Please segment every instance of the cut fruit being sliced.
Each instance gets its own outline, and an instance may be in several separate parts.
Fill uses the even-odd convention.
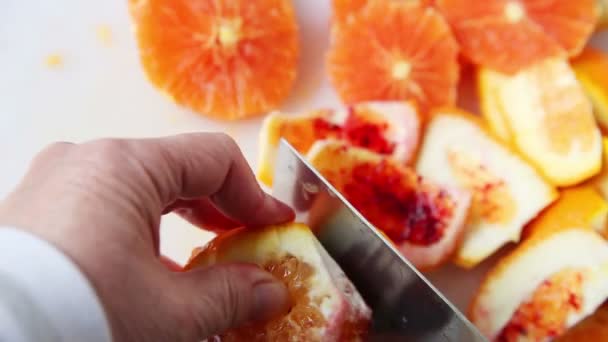
[[[509,128],[513,138],[513,143],[521,153],[541,171],[549,181],[558,186],[568,186],[576,184],[594,175],[600,170],[602,149],[601,134],[593,116],[591,104],[588,100],[567,61],[559,59],[549,59],[511,76],[495,73],[486,80],[495,91],[491,94],[496,96],[499,108],[503,109],[503,117]]]
[[[295,15],[291,0],[246,0],[224,1],[202,0],[130,0],[130,9],[134,22],[141,60],[145,72],[151,82],[176,102],[204,115],[231,120],[262,114],[274,109],[288,96],[295,78],[299,50]]]
[[[473,116],[455,109],[444,109],[434,113],[433,118],[428,124],[419,155],[416,168],[417,172],[431,181],[441,185],[464,188],[473,193],[473,199],[464,239],[456,255],[456,262],[463,267],[473,267],[509,242],[517,242],[525,224],[534,217],[557,197],[555,189],[550,185],[529,165],[516,154],[488,134],[484,126]]]
[[[451,25],[464,55],[477,64],[508,74],[517,72],[523,68],[528,67],[546,58],[574,56],[580,52],[593,32],[597,18],[597,12],[595,0],[572,1],[568,0],[499,0],[489,1],[467,0],[437,0],[436,5]]]
[[[419,269],[426,270],[439,266],[449,258],[459,243],[470,202],[470,195],[466,192],[448,186],[440,187],[427,181],[408,168],[378,154],[367,150],[352,147],[342,142],[329,140],[316,143],[308,154],[309,162],[372,224],[386,235],[407,259]]]
[[[528,232],[535,232],[539,227],[543,227],[543,229],[556,230],[562,227],[587,227],[592,229],[604,236],[608,237],[607,223],[608,215],[608,204],[596,190],[590,186],[579,186],[562,190],[559,199],[548,208],[540,214],[526,230]]]
[[[413,159],[419,141],[420,119],[414,106],[404,102],[366,102],[335,111],[331,110],[318,110],[304,115],[291,117],[275,113],[270,115],[265,119],[260,135],[260,152],[258,166],[258,178],[267,185],[271,185],[275,158],[280,139],[284,138],[302,154],[306,154],[310,148],[316,141],[330,138],[343,140],[354,146],[366,148],[391,157],[400,162],[407,163]]]
[[[488,339],[498,341],[547,341],[560,335],[583,318],[593,313],[608,297],[608,244],[596,233],[588,228],[565,227],[552,231],[543,229],[522,243],[512,252],[497,263],[488,273],[472,305],[470,315],[472,321]]]
[[[328,69],[333,84],[344,103],[351,103],[372,100],[413,100],[424,114],[433,107],[455,103],[459,69],[457,59],[458,47],[447,24],[440,14],[433,8],[405,1],[370,0],[363,10],[353,16],[352,23],[346,24],[336,24],[328,57]]]
[[[579,56],[572,60],[572,66],[580,83],[593,105],[595,117],[598,123],[604,132],[608,132],[608,54],[599,50],[587,47]]]
[[[290,340],[307,341],[361,341],[366,335],[372,313],[353,285],[307,227],[301,224],[287,224],[252,230],[242,228],[223,233],[210,242],[205,248],[194,251],[185,269],[189,270],[195,268],[233,262],[244,262],[256,264],[264,268],[286,284],[292,301],[292,306],[288,313],[267,323],[248,325],[223,333],[221,337],[221,341],[286,341]]]

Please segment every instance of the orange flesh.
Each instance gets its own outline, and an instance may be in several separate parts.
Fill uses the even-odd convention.
[[[455,103],[459,68],[457,60],[458,47],[446,22],[433,8],[402,1],[370,0],[364,10],[353,16],[352,23],[338,25],[328,57],[329,71],[333,85],[344,102],[349,103],[371,100],[412,100],[424,114],[432,108]]]
[[[318,340],[317,330],[323,328],[327,323],[319,309],[319,300],[311,300],[308,295],[311,286],[310,280],[314,273],[314,268],[292,256],[288,255],[279,260],[267,263],[264,268],[277,278],[281,280],[286,284],[292,300],[293,305],[288,314],[266,323],[249,325],[227,332],[220,337],[220,341],[286,341],[290,340],[305,341]]]
[[[530,341],[542,341],[546,339],[554,338],[564,333],[567,329],[566,320],[570,314],[581,310],[583,300],[582,293],[582,285],[584,278],[582,270],[564,269],[544,281],[534,292],[528,301],[521,304],[497,339],[502,342],[519,341],[523,339]]]
[[[468,155],[450,150],[448,153],[448,161],[456,178],[461,185],[473,193],[473,198],[471,212],[471,219],[475,220],[480,218],[491,223],[498,223],[507,222],[514,216],[516,209],[516,204],[510,190],[506,185],[504,181],[493,174],[482,164]]]
[[[130,8],[134,20],[142,64],[150,81],[177,102],[203,114],[225,119],[236,119],[261,114],[277,107],[288,94],[295,77],[298,52],[298,43],[296,22],[291,0],[246,0],[224,1],[202,0],[150,0],[142,1],[130,0]]]

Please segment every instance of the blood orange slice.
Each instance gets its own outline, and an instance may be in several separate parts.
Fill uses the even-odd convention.
[[[559,229],[551,231],[545,230],[527,239],[512,252],[497,263],[489,272],[472,304],[470,315],[472,321],[488,339],[499,341],[544,341],[551,340],[561,335],[569,328],[596,310],[608,296],[608,244],[596,233],[590,229],[565,226]]]
[[[286,284],[293,305],[287,314],[264,324],[252,324],[222,334],[220,341],[361,341],[366,335],[371,316],[370,310],[352,284],[306,226],[299,224],[288,224],[252,230],[239,229],[220,234],[204,248],[194,252],[185,270],[229,262],[243,262],[254,263],[264,268]]]
[[[435,9],[414,3],[380,0],[370,0],[363,10],[354,15],[351,23],[339,24],[335,32],[328,56],[328,67],[333,85],[344,102],[349,103],[371,100],[412,100],[424,114],[432,107],[455,103],[456,89],[458,78],[458,47],[445,20]]]
[[[274,113],[265,119],[260,136],[260,154],[258,168],[258,178],[267,185],[271,185],[275,156],[280,139],[284,138],[301,153],[305,154],[316,141],[330,138],[343,140],[354,146],[366,148],[391,157],[400,162],[407,163],[412,160],[418,145],[420,126],[420,119],[414,106],[404,102],[366,102],[337,110],[323,109],[297,116],[290,116]]]
[[[594,29],[597,16],[595,0],[572,1],[568,0],[502,0],[488,1],[466,0],[437,0],[436,5],[450,23],[461,46],[463,54],[476,63],[504,73],[513,73],[549,57],[561,57],[577,55],[581,51]]]
[[[293,8],[290,0],[222,1],[202,0],[129,0],[143,68],[150,81],[178,103],[203,114],[222,119],[237,119],[264,113],[277,107],[288,94],[295,78],[298,53],[297,27]]]
[[[558,197],[555,189],[549,184],[528,164],[504,145],[494,139],[475,116],[452,109],[445,109],[433,112],[433,118],[428,124],[417,162],[416,169],[418,173],[437,184],[463,188],[473,193],[473,201],[464,239],[456,255],[456,262],[463,267],[472,267],[491,255],[506,243],[519,241],[524,225]]]
[[[470,201],[469,193],[450,187],[440,187],[423,179],[412,170],[374,152],[350,146],[342,142],[329,140],[316,143],[308,154],[309,161],[366,219],[385,234],[399,249],[403,255],[419,269],[426,270],[439,266],[451,256],[460,240]]]

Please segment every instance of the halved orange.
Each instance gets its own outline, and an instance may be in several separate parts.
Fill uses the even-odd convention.
[[[353,15],[349,23],[336,23],[328,58],[328,67],[332,82],[342,100],[347,103],[352,103],[369,100],[414,100],[423,114],[434,107],[455,103],[456,98],[456,89],[459,73],[457,44],[445,20],[434,8],[403,1],[369,0],[364,9]]]
[[[595,117],[598,123],[604,132],[608,132],[608,53],[590,47],[586,47],[581,54],[571,61],[575,73],[585,92],[593,104]]]
[[[243,0],[225,1],[203,0],[130,0],[130,8],[133,19],[143,69],[151,82],[178,103],[202,114],[217,118],[233,120],[265,113],[277,107],[289,93],[295,78],[299,50],[295,15],[291,0]]]
[[[332,0],[334,18],[339,21],[342,20],[352,20],[354,14],[355,14],[362,10],[369,1],[369,0]],[[433,4],[434,0],[400,0],[402,1],[424,5],[429,6]]]
[[[186,271],[226,263],[253,263],[265,269],[286,285],[291,300],[292,306],[286,314],[264,323],[257,322],[224,332],[212,341],[325,341],[332,342],[365,340],[370,323],[371,311],[355,287],[319,242],[307,226],[295,222],[283,225],[266,227],[258,229],[237,229],[222,233],[203,248],[195,250],[185,268]]]
[[[497,0],[489,1],[467,0],[437,0],[436,5],[450,23],[461,46],[463,54],[476,63],[504,73],[514,73],[545,58],[575,56],[581,51],[594,29],[597,18],[597,11],[595,0]]]

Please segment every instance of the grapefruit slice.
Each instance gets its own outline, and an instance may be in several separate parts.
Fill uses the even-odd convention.
[[[435,112],[433,118],[429,123],[422,143],[416,168],[417,172],[431,181],[443,186],[460,187],[473,193],[471,210],[463,242],[456,254],[456,262],[463,267],[473,267],[509,242],[517,242],[525,224],[533,218],[557,197],[555,189],[550,185],[529,165],[517,155],[491,136],[479,120],[471,115],[455,109],[446,109]]]
[[[372,100],[413,100],[424,114],[431,108],[454,103],[456,99],[456,90],[459,70],[457,58],[458,48],[449,28],[442,16],[433,8],[414,3],[402,1],[370,0],[364,9],[352,17],[352,23],[343,25],[339,23],[332,36],[332,42],[328,56],[328,67],[331,80],[343,102],[350,103]]]
[[[472,305],[470,315],[472,321],[488,339],[500,341],[546,341],[557,337],[585,317],[593,313],[608,296],[608,244],[596,233],[590,229],[565,226],[557,230],[544,230],[525,241],[512,252],[497,263],[487,274]]]
[[[504,119],[511,131],[514,144],[520,152],[542,172],[550,182],[558,186],[568,186],[576,184],[597,174],[601,166],[601,153],[602,149],[601,134],[594,119],[591,105],[567,61],[559,59],[549,59],[510,76],[495,73],[490,79],[503,114]]]
[[[203,0],[129,0],[143,68],[150,82],[178,103],[202,114],[221,119],[233,120],[265,113],[276,108],[288,96],[295,78],[299,50],[296,20],[292,4],[290,0],[225,1]]]
[[[579,56],[572,60],[572,66],[580,83],[588,97],[591,101],[593,105],[595,118],[604,132],[608,132],[608,54],[599,50],[587,46]]]
[[[608,304],[604,304],[591,315],[587,317],[566,332],[566,333],[555,340],[557,342],[570,342],[593,341],[608,341]]]
[[[301,153],[305,155],[316,141],[330,138],[343,140],[354,146],[366,148],[391,157],[402,163],[409,163],[413,158],[418,145],[421,122],[415,107],[405,102],[365,102],[335,111],[331,110],[319,110],[297,116],[289,116],[276,113],[271,114],[265,119],[260,135],[260,150],[257,176],[264,184],[272,185],[273,168],[278,145],[281,138],[285,139]]]
[[[551,230],[556,230],[562,227],[587,227],[592,229],[604,236],[608,237],[607,223],[608,215],[608,202],[591,186],[587,185],[569,188],[562,190],[559,199],[539,215],[527,229],[528,232],[534,232],[540,227]]]
[[[445,16],[455,33],[464,55],[475,63],[503,73],[511,74],[530,66],[546,58],[574,56],[580,52],[593,32],[597,18],[596,0],[571,1],[567,0],[504,0],[488,1],[466,0],[437,0],[436,5]]]
[[[308,154],[309,161],[365,218],[393,242],[399,250],[413,265],[422,270],[427,270],[437,267],[448,259],[456,248],[460,240],[470,201],[470,194],[451,187],[440,187],[416,175],[414,171],[374,152],[350,146],[343,142],[328,140],[316,143]]]
[[[361,341],[366,334],[372,313],[353,285],[323,248],[307,226],[293,223],[253,230],[241,228],[220,234],[203,249],[195,250],[185,269],[189,270],[195,268],[230,262],[246,262],[256,264],[264,268],[286,284],[292,301],[292,307],[287,314],[264,324],[253,324],[223,333],[219,340],[226,341],[287,341],[291,340],[304,341]]]

